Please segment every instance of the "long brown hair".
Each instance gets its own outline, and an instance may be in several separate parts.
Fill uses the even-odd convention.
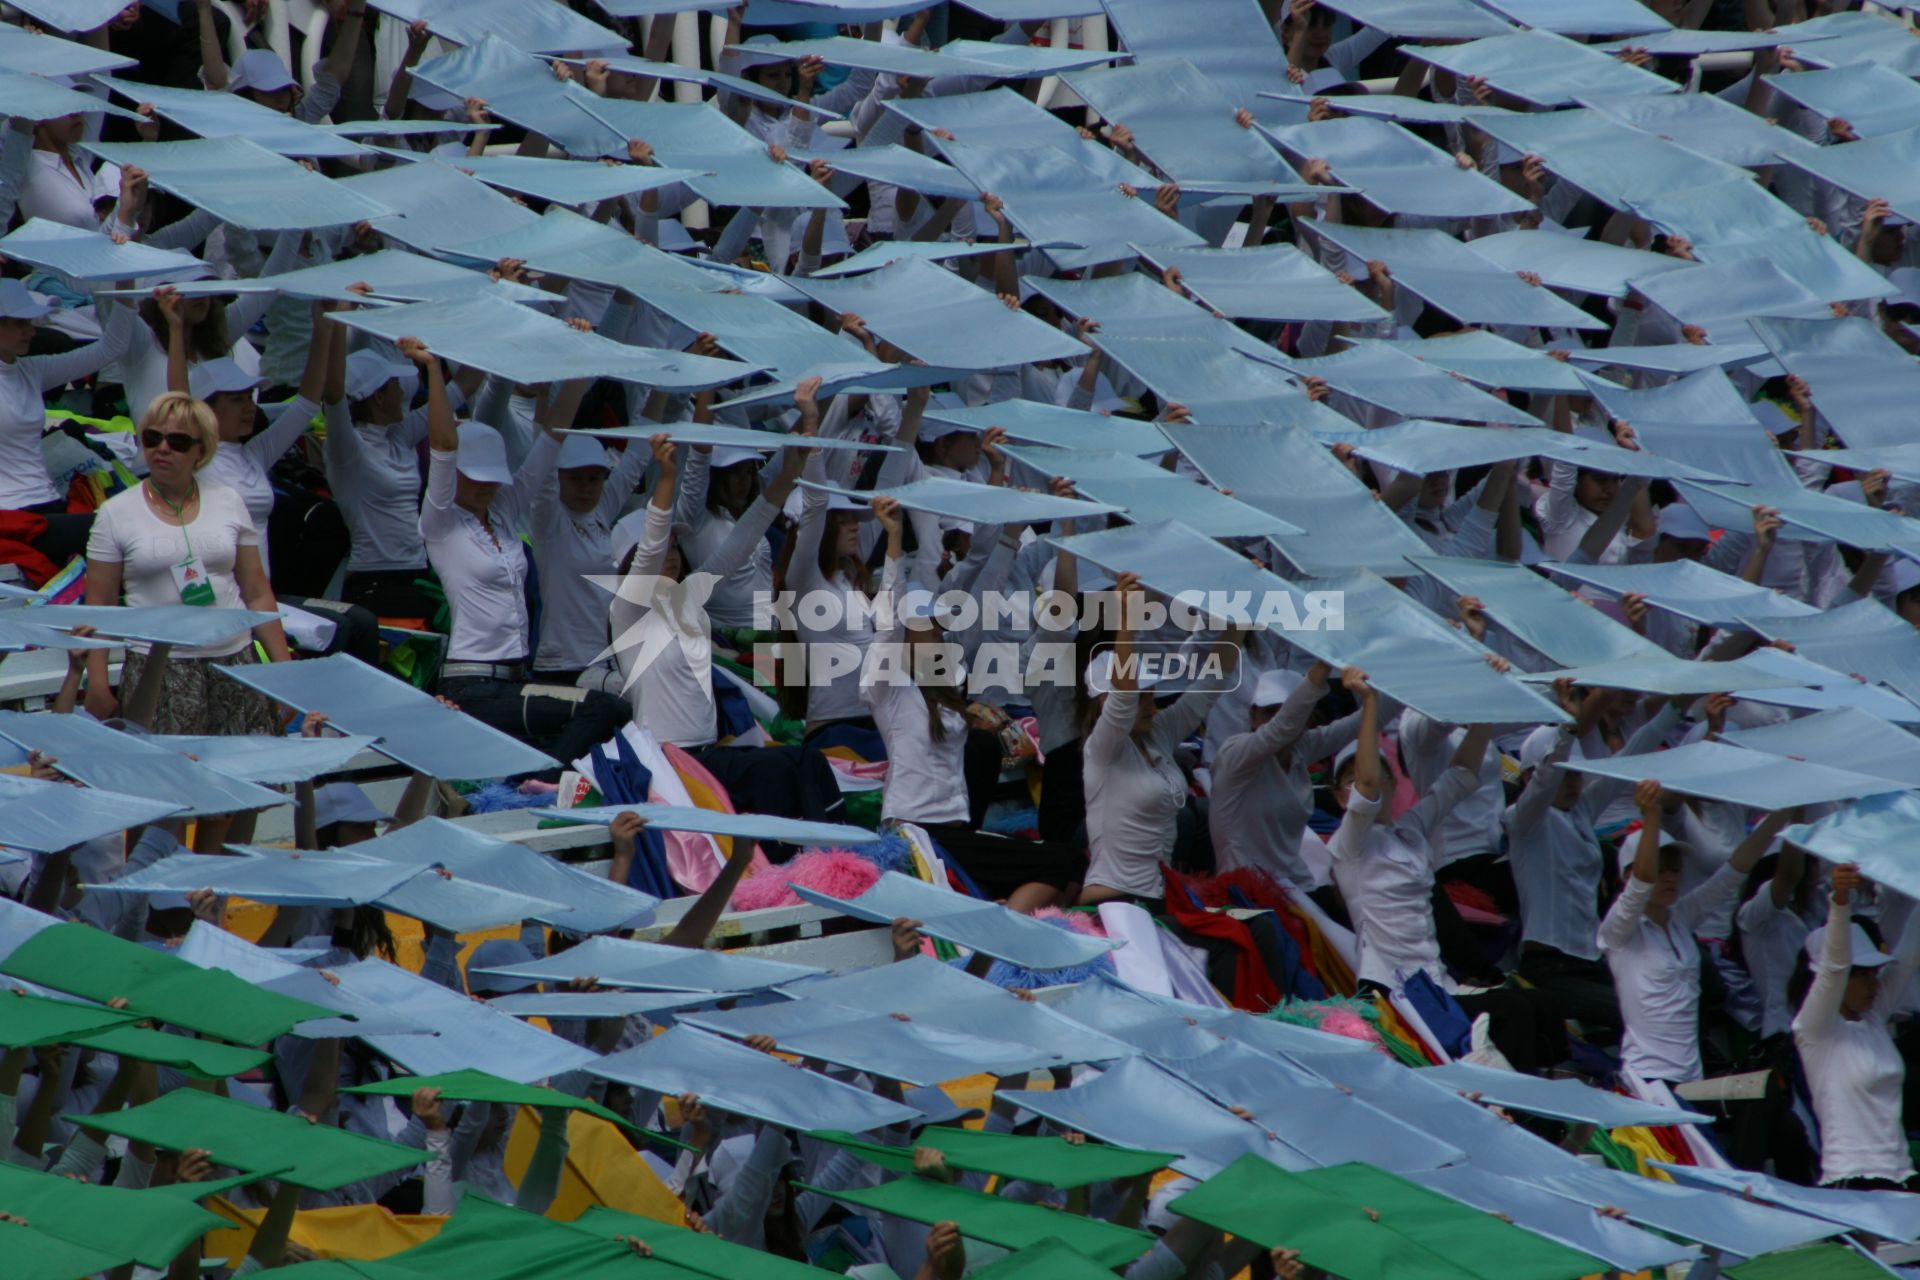
[[[210,301],[206,316],[198,322],[190,324],[187,331],[187,344],[190,358],[206,361],[221,359],[229,354],[232,346],[226,334],[225,307],[217,297]],[[168,340],[168,325],[156,302],[150,297],[141,301],[137,312],[164,348]]]
[[[829,510],[825,516],[826,525],[820,542],[817,564],[821,576],[829,581],[837,575],[844,574],[851,585],[866,595],[871,595],[874,589],[871,572],[866,563],[857,556],[842,556],[838,550],[838,536],[840,522],[858,520],[858,513],[850,511]]]
[[[935,743],[944,743],[948,737],[943,717],[943,710],[951,709],[965,718],[967,701],[961,689],[951,682],[922,681],[917,658],[910,645],[909,659],[915,684],[925,700],[928,716],[928,732],[930,740]]]

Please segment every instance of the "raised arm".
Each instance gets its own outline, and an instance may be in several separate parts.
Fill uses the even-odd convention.
[[[229,72],[222,48],[210,0],[185,0],[197,9],[198,41],[202,67],[202,82],[208,90],[219,91],[226,89],[229,82]]]
[[[1795,1036],[1819,1039],[1829,1035],[1840,1020],[1842,1003],[1852,968],[1852,901],[1864,880],[1856,864],[1844,863],[1833,867],[1830,880],[1831,896],[1822,950],[1813,967],[1813,980],[1792,1023]]]

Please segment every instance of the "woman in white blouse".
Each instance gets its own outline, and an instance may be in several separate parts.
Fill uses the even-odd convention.
[[[18,209],[23,217],[42,219],[89,231],[115,231],[128,236],[136,235],[144,175],[139,169],[96,164],[92,157],[76,150],[86,136],[86,114],[77,114],[36,122],[28,168],[18,195]]]
[[[531,627],[526,599],[527,557],[520,535],[530,509],[533,485],[530,471],[510,472],[501,435],[483,424],[456,422],[441,364],[418,338],[400,340],[399,352],[419,367],[428,387],[429,476],[418,525],[431,562],[442,583],[452,618],[447,661],[442,669],[440,692],[469,714],[556,757],[564,767],[612,737],[628,718],[626,703],[601,691],[528,683]]]
[[[1807,937],[1806,950],[1813,963],[1813,980],[1791,1025],[1819,1126],[1821,1185],[1856,1190],[1920,1190],[1909,1152],[1902,1112],[1905,1065],[1888,1029],[1889,1018],[1902,1001],[1920,960],[1920,930],[1909,917],[1896,955],[1884,954],[1852,920],[1852,901],[1864,881],[1857,866],[1845,863],[1833,868],[1828,923]]]
[[[149,473],[146,481],[111,498],[97,513],[87,550],[86,601],[89,605],[161,606],[182,604],[277,613],[277,604],[260,556],[259,536],[239,494],[223,486],[199,481],[220,446],[213,412],[183,392],[159,396],[140,422],[140,441]],[[127,706],[126,714],[154,732],[170,734],[277,734],[282,729],[277,711],[265,697],[214,672],[215,667],[254,664],[256,639],[272,663],[290,660],[287,643],[278,617],[217,646],[173,649],[158,689],[142,680],[149,658],[144,645],[129,643],[122,671],[122,690],[159,696],[155,705]],[[101,720],[121,709],[109,679],[104,649],[89,653],[86,709]]]

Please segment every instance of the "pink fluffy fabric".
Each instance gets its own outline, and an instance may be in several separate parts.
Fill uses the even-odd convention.
[[[1360,1015],[1346,1009],[1333,1009],[1327,1011],[1318,1023],[1318,1029],[1324,1032],[1366,1042],[1383,1048],[1381,1037],[1377,1030]]]
[[[735,890],[731,903],[734,910],[754,910],[801,904],[801,899],[790,886],[796,884],[839,898],[853,898],[871,888],[882,874],[873,862],[855,853],[842,850],[817,850],[801,854],[784,865],[773,865],[743,881]]]
[[[1058,925],[1078,934],[1096,937],[1108,936],[1097,915],[1091,912],[1066,912],[1054,907],[1046,907],[1033,912],[1034,918]]]

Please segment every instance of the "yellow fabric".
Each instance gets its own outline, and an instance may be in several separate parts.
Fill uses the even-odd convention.
[[[1653,1166],[1651,1162],[1671,1163],[1680,1159],[1679,1154],[1669,1149],[1652,1130],[1644,1127],[1627,1127],[1610,1130],[1612,1141],[1635,1154],[1637,1171],[1643,1176],[1668,1183],[1673,1180],[1669,1174]]]
[[[693,805],[698,808],[719,812],[731,812],[731,806],[723,796],[697,777],[690,776],[677,768],[675,774],[686,789]],[[731,859],[733,848],[733,837],[713,836],[714,840],[724,858]]]
[[[426,1242],[437,1233],[445,1219],[421,1215],[397,1216],[376,1204],[299,1211],[295,1215],[288,1239],[322,1259],[378,1260]],[[207,1202],[210,1209],[233,1222],[233,1227],[208,1233],[203,1247],[207,1256],[226,1259],[228,1266],[237,1266],[246,1254],[266,1210],[241,1208],[218,1196]]]
[[[571,1112],[568,1132],[569,1151],[554,1201],[546,1215],[559,1221],[571,1221],[598,1204],[621,1211],[679,1225],[685,1224],[685,1207],[612,1123],[580,1112]],[[542,1118],[534,1108],[522,1108],[510,1135],[503,1166],[516,1186],[525,1172],[538,1142]]]

